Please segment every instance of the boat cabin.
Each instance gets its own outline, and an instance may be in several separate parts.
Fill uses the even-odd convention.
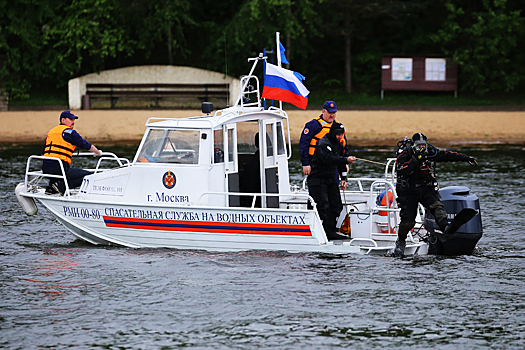
[[[81,188],[81,194],[86,200],[101,195],[115,195],[115,200],[149,203],[159,203],[194,206],[245,207],[279,208],[279,194],[290,194],[288,160],[291,156],[291,145],[286,113],[282,109],[272,108],[266,111],[260,104],[258,79],[254,76],[247,76],[241,80],[241,84],[253,83],[257,88],[241,90],[246,92],[236,106],[210,113],[213,108],[210,103],[203,103],[203,115],[189,118],[149,118],[146,124],[147,129],[132,163],[127,167],[88,176]],[[247,94],[257,94],[252,103]],[[128,181],[122,181],[125,176]]]

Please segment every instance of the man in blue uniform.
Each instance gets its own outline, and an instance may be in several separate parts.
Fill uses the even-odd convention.
[[[332,124],[335,120],[337,111],[337,104],[333,101],[326,101],[323,106],[321,115],[306,123],[301,134],[299,145],[300,154],[300,158],[303,168],[303,172],[305,175],[309,175],[311,171],[311,163],[317,143],[328,133]],[[348,153],[345,136],[341,141],[344,148],[344,154],[348,156]]]
[[[84,139],[74,130],[75,120],[79,118],[69,111],[63,111],[60,116],[60,124],[49,131],[46,138],[46,143],[42,151],[42,155],[46,157],[58,158],[63,166],[69,188],[74,188],[79,187],[82,183],[84,176],[92,173],[82,169],[71,167],[71,158],[76,147],[82,148],[98,155],[102,152],[89,142]],[[43,160],[42,165],[42,172],[46,174],[62,175],[62,173],[59,162],[55,160]],[[65,184],[63,180],[59,180],[51,178],[49,185],[46,189],[46,193],[51,194],[59,192],[62,194],[65,192]]]
[[[343,190],[346,189],[346,183],[347,165],[352,163],[357,159],[352,156],[347,157],[343,155],[343,146],[341,142],[344,136],[344,126],[337,122],[333,122],[330,129],[329,133],[320,140],[316,148],[312,161],[311,171],[307,179],[309,191],[309,193],[316,202],[319,215],[323,223],[323,227],[329,240],[349,238],[347,236],[339,234],[336,229],[337,220],[343,208],[338,182],[340,176]],[[334,172],[338,174],[337,180],[334,176]]]
[[[407,139],[398,143],[398,154],[396,162],[397,178],[396,192],[398,205],[401,209],[399,231],[393,256],[402,257],[404,253],[407,234],[414,226],[419,202],[434,216],[436,224],[446,236],[448,227],[447,213],[440,199],[438,191],[439,187],[434,175],[435,162],[453,162],[460,161],[467,162],[473,166],[477,165],[476,159],[461,153],[440,150],[427,142],[427,137],[421,133],[415,133],[411,140]]]

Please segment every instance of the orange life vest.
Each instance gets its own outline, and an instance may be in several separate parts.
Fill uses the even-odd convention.
[[[58,158],[71,164],[71,158],[76,146],[64,140],[62,136],[63,131],[67,129],[72,129],[69,126],[60,124],[49,131],[46,138],[46,142],[43,153],[43,156],[50,157]]]
[[[310,142],[309,149],[309,155],[313,156],[314,154],[317,142],[325,136],[330,131],[331,125],[323,119],[322,115],[312,119],[315,120],[320,124],[322,128],[317,134],[313,136]],[[342,145],[346,147],[346,139],[344,136],[341,141]]]

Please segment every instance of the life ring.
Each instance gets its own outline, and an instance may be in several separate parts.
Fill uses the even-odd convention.
[[[391,231],[389,231],[389,227],[388,222],[391,219],[388,215],[388,211],[384,210],[380,210],[378,215],[382,218],[375,221],[379,222],[378,223],[379,229],[382,233],[387,233],[396,234],[396,230],[391,227]],[[393,199],[394,197],[392,189],[387,190],[380,193],[377,198],[376,203],[381,207],[387,208],[391,208],[393,204]]]
[[[387,190],[389,191],[384,191],[378,195],[377,202],[381,207],[391,208],[391,207],[393,203],[393,194],[392,189]],[[388,211],[382,210],[378,212],[380,216],[388,216]]]

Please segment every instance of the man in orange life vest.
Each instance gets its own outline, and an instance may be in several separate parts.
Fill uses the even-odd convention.
[[[74,130],[75,120],[79,118],[69,111],[63,111],[60,116],[60,124],[50,130],[47,135],[46,139],[46,143],[42,151],[42,156],[57,158],[62,162],[69,188],[74,188],[79,187],[82,183],[84,176],[92,174],[92,172],[77,168],[70,167],[72,155],[76,147],[82,148],[98,155],[102,152],[89,142],[84,139]],[[42,165],[42,171],[46,174],[50,174],[61,175],[62,173],[58,161],[54,160],[43,160]],[[49,185],[46,189],[46,193],[50,194],[59,192],[63,194],[65,191],[65,183],[61,180],[51,178]]]
[[[314,155],[316,146],[320,139],[327,135],[333,122],[335,121],[337,110],[337,106],[334,101],[326,101],[323,106],[322,114],[319,116],[306,123],[301,134],[299,145],[300,154],[300,158],[303,168],[303,172],[305,175],[309,175],[311,171],[311,161]],[[341,140],[344,150],[344,155],[348,156],[348,152],[346,144],[346,136]]]

